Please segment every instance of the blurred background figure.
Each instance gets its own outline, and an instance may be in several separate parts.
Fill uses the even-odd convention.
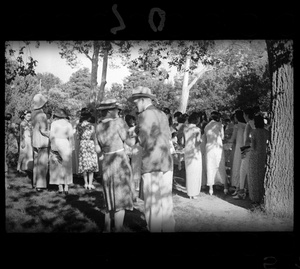
[[[28,174],[32,174],[33,170],[33,157],[32,138],[32,134],[31,115],[31,111],[27,110],[23,112],[23,119],[20,125],[20,147],[18,163],[17,170],[18,172],[23,174],[25,172],[28,176]]]
[[[50,184],[58,185],[59,189],[59,193],[63,193],[68,194],[68,185],[73,184],[72,158],[72,152],[74,147],[73,129],[71,123],[67,119],[68,115],[64,109],[56,109],[53,116],[53,121],[51,125],[50,136],[51,151],[50,152]]]

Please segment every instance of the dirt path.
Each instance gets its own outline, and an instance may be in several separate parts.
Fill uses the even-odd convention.
[[[213,196],[209,195],[207,190],[201,192],[197,199],[189,199],[186,193],[184,180],[176,180],[174,186],[174,194],[173,198],[174,206],[174,211],[176,222],[176,231],[181,232],[205,232],[236,231],[293,231],[293,222],[268,216],[260,210],[251,211],[251,202],[248,197],[244,200],[234,200],[231,195],[224,195],[223,188],[215,189]]]

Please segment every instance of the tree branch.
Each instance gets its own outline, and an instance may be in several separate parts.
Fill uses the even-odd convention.
[[[202,75],[207,72],[211,71],[215,68],[206,69],[205,67],[204,69],[200,71],[198,75],[194,78],[192,82],[188,85],[187,90],[190,90]]]

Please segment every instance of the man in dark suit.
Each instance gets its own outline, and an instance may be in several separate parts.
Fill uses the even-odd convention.
[[[129,100],[136,104],[139,113],[137,122],[136,131],[142,150],[142,163],[141,170],[143,185],[144,204],[146,221],[150,232],[174,232],[175,228],[175,221],[173,213],[172,185],[173,175],[173,161],[170,149],[170,144],[171,136],[168,119],[165,113],[156,108],[152,103],[155,98],[150,89],[146,87],[139,86],[133,90],[132,95]]]

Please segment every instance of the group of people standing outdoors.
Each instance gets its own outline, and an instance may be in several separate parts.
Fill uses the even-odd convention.
[[[207,119],[205,111],[195,112],[191,112],[189,115],[176,112],[172,116],[168,109],[164,109],[170,120],[170,127],[172,135],[173,151],[173,156],[174,162],[180,171],[183,162],[185,169],[187,194],[191,199],[195,199],[201,191],[208,187],[210,196],[214,193],[214,188],[224,187],[224,194],[231,194],[234,199],[245,199],[247,193],[254,206],[261,205],[263,201],[264,191],[264,178],[267,154],[267,145],[270,139],[270,135],[269,131],[270,125],[266,116],[260,110],[258,105],[254,107],[248,107],[243,110],[239,109],[235,110],[231,115],[222,116],[220,112],[216,111],[212,111]]]
[[[93,182],[95,173],[101,173],[103,191],[106,205],[105,220],[105,231],[122,231],[123,223],[126,210],[132,210],[138,195],[144,202],[144,214],[149,232],[175,232],[172,192],[174,168],[177,164],[179,170],[185,167],[187,195],[192,199],[196,199],[202,188],[209,185],[209,194],[213,194],[213,185],[223,185],[225,194],[234,187],[233,194],[237,199],[244,198],[248,186],[250,199],[254,202],[260,203],[263,197],[263,182],[268,132],[265,127],[264,118],[250,109],[242,111],[236,110],[230,120],[221,122],[221,113],[213,111],[208,120],[205,113],[192,112],[190,115],[177,112],[172,115],[169,109],[158,109],[154,104],[156,97],[148,87],[139,86],[134,89],[128,100],[137,108],[137,114],[120,115],[121,105],[114,99],[106,99],[97,106],[97,117],[86,108],[81,109],[73,122],[65,109],[55,109],[51,121],[46,113],[48,102],[42,94],[35,95],[32,101],[33,110],[24,112],[20,128],[20,148],[18,170],[33,174],[32,186],[39,192],[47,188],[48,184],[58,185],[58,192],[68,194],[68,186],[73,183],[73,175],[83,175],[85,189],[95,189]],[[231,167],[231,174],[228,179],[226,172],[226,163]],[[6,136],[6,150],[9,143]]]

